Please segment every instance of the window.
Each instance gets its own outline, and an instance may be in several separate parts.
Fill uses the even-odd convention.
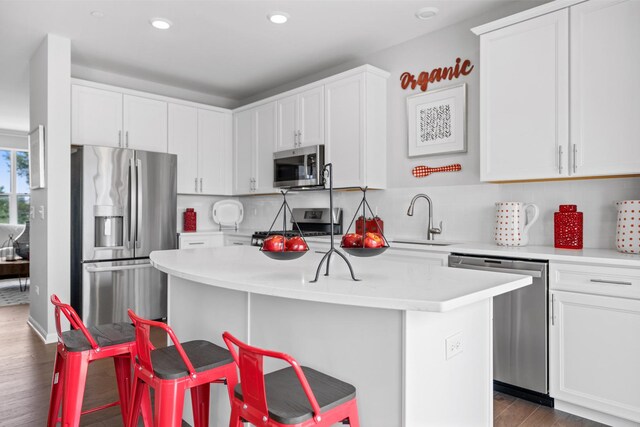
[[[29,157],[27,151],[8,149],[0,149],[0,224],[23,224],[29,221],[30,199],[29,174]]]

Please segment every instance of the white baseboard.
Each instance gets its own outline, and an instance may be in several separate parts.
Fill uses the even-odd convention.
[[[640,423],[603,413],[595,410],[570,403],[556,399],[554,400],[554,409],[555,409],[595,421],[608,425],[618,427],[640,427]]]
[[[36,333],[45,344],[57,343],[57,333],[47,333],[41,325],[30,316],[28,317],[27,323]]]

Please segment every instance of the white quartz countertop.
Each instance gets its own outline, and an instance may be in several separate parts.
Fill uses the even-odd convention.
[[[323,254],[310,251],[298,260],[284,261],[272,260],[260,252],[257,247],[244,246],[174,250],[152,252],[150,258],[153,266],[170,275],[205,284],[252,293],[302,300],[389,309],[444,312],[523,287],[531,283],[531,276],[475,271],[427,265],[415,262],[385,261],[385,254],[376,257],[352,259],[356,275],[362,281],[356,282],[351,280],[346,265],[335,256],[331,264],[330,276],[321,275],[318,283],[310,283]]]

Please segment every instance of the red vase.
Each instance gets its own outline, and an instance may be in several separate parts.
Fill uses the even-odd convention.
[[[193,208],[187,208],[183,215],[183,232],[195,232],[197,224],[197,217],[196,213]]]
[[[559,212],[554,212],[554,245],[556,248],[569,249],[583,249],[583,212],[577,212],[577,205],[560,205]]]

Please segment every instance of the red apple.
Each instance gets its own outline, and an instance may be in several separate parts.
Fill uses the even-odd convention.
[[[367,232],[364,239],[364,246],[367,248],[378,248],[384,246],[384,240],[382,236],[380,234]]]
[[[296,236],[289,238],[286,242],[286,250],[289,251],[304,251],[308,250],[308,247],[305,241],[302,237],[298,236]]]
[[[262,246],[262,250],[272,252],[279,251],[283,251],[285,246],[285,240],[284,236],[280,235],[271,235],[265,239]]]
[[[342,241],[342,246],[348,248],[355,248],[362,247],[362,240],[363,238],[361,234],[355,233],[348,233],[343,236]]]

